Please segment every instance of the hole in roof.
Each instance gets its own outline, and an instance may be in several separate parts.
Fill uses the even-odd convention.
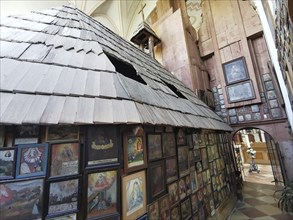
[[[134,80],[145,85],[147,85],[147,83],[138,75],[136,71],[132,65],[121,60],[113,56],[106,53],[105,53],[106,55],[114,66],[115,66],[116,71],[120,73],[126,77]]]
[[[163,80],[162,80],[168,87],[170,89],[179,97],[185,99],[187,99],[175,86],[170,84]]]

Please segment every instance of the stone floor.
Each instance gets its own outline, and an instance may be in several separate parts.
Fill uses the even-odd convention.
[[[277,201],[274,197],[274,191],[283,187],[279,186],[275,186],[273,182],[272,184],[273,178],[272,172],[270,166],[266,166],[262,165],[264,166],[259,166],[260,173],[255,172],[249,173],[248,171],[249,167],[244,166],[245,176],[245,180],[243,186],[242,192],[243,196],[243,201],[238,200],[228,220],[240,220],[238,219],[247,220],[293,220],[293,214],[291,213],[282,212],[280,208],[278,208]]]

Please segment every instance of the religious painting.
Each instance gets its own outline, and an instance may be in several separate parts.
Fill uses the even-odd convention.
[[[195,192],[197,190],[198,186],[197,175],[196,171],[192,171],[190,174],[191,189],[192,192]]]
[[[193,133],[192,136],[192,140],[194,149],[199,149],[199,142],[200,136],[199,138],[199,133]]]
[[[169,183],[173,181],[178,179],[178,175],[177,162],[177,157],[175,156],[171,157],[166,159],[166,177],[167,183]]]
[[[162,158],[162,156],[161,135],[159,134],[148,134],[147,138],[148,148],[148,154],[149,160],[154,160]]]
[[[176,147],[175,134],[173,133],[163,133],[162,135],[162,139],[163,153],[164,157],[167,157],[176,155]]]
[[[41,219],[43,214],[43,205],[42,203],[43,199],[43,195],[44,179],[33,179],[35,180],[16,181],[10,182],[0,183],[0,191],[1,195],[0,204],[0,213],[1,219],[9,220],[22,219]]]
[[[159,205],[158,200],[154,202],[149,205],[148,206],[148,219],[151,220],[158,220],[159,218]]]
[[[249,78],[248,73],[245,62],[244,57],[242,57],[229,62],[223,64],[223,66],[225,78],[227,85],[246,80]]]
[[[118,196],[117,189],[117,183],[118,179],[116,170],[110,170],[108,171],[94,172],[88,174],[87,193],[87,218],[99,217],[108,215],[113,214],[118,214],[117,201],[118,201],[117,194]]]
[[[186,136],[187,146],[191,149],[193,149],[194,148],[193,143],[192,136],[193,135],[189,134],[187,135]]]
[[[180,179],[178,183],[179,189],[179,196],[180,200],[184,199],[187,195],[186,190],[185,178],[184,177]]]
[[[193,151],[194,157],[194,161],[196,162],[201,160],[201,156],[200,149],[196,149]]]
[[[179,128],[176,135],[176,141],[177,145],[186,145],[187,141],[186,142],[186,137],[184,129],[180,128]]]
[[[77,178],[71,178],[73,179],[59,180],[54,182],[50,182],[49,184],[48,211],[48,216],[55,216],[69,213],[73,213],[78,211],[79,191],[79,179]]]
[[[73,214],[68,214],[56,217],[47,218],[45,219],[60,220],[76,220],[77,218],[77,217],[76,213],[71,213]]]
[[[180,206],[181,206],[181,215],[182,219],[189,219],[191,216],[191,207],[190,198],[188,198],[182,202]]]
[[[195,213],[198,211],[198,201],[197,194],[195,193],[191,195],[191,200],[192,212]]]
[[[206,148],[202,148],[201,150],[202,164],[202,169],[204,170],[208,168],[208,163],[207,152]]]
[[[191,182],[190,175],[186,175],[185,178],[186,193],[187,195],[191,194],[191,190],[192,192],[191,187]]]
[[[46,130],[46,139],[47,141],[66,140],[77,140],[79,137],[79,130],[78,126],[72,125],[59,125],[57,126],[48,126]]]
[[[166,195],[160,199],[159,202],[160,218],[158,218],[162,220],[166,220],[170,219],[170,204],[169,197],[170,196]]]
[[[37,125],[21,125],[15,127],[15,134],[14,145],[25,144],[33,144],[38,143],[39,137],[39,126]]]
[[[10,179],[14,178],[15,170],[16,149],[17,148],[0,148],[0,180],[6,179]]]
[[[195,161],[194,154],[193,150],[189,150],[189,166],[190,170],[195,170]]]
[[[89,126],[86,134],[88,142],[86,143],[88,151],[87,152],[87,165],[90,166],[95,166],[105,164],[118,165],[119,163],[118,157],[119,153],[118,154],[117,132],[117,128],[114,126],[110,125],[107,125],[103,126]]]
[[[139,171],[141,172],[134,173],[130,175],[122,177],[122,192],[123,218],[121,219],[135,219],[147,212],[146,211],[146,182],[145,171]]]
[[[79,143],[77,142],[66,142],[64,143],[57,143],[51,144],[50,149],[51,154],[50,173],[50,177],[56,177],[70,175],[78,174],[79,172]]]
[[[253,99],[255,98],[255,95],[252,83],[251,81],[247,81],[243,82],[231,85],[226,87],[227,91],[227,94],[229,103],[237,102],[242,101]]]
[[[133,132],[127,132],[123,134],[124,150],[124,168],[126,172],[129,172],[144,168],[146,167],[146,149],[144,145],[144,143],[143,136],[135,136]]]
[[[20,178],[36,176],[45,176],[46,174],[47,162],[48,150],[48,146],[47,142],[42,144],[34,144],[18,145],[17,161],[16,170],[16,178]]]
[[[179,187],[178,182],[174,182],[174,183],[168,185],[168,190],[170,205],[172,206],[177,203],[178,203],[180,199],[179,198]]]
[[[180,210],[180,206],[178,205],[173,207],[172,207],[170,211],[170,220],[177,220],[181,218]]]
[[[147,213],[143,215],[136,219],[139,220],[148,220],[148,216]]]
[[[179,147],[178,148],[178,161],[179,173],[180,177],[181,177],[189,173],[189,150],[187,146],[181,146]]]
[[[152,178],[149,178],[149,200],[152,201],[166,193],[165,172],[165,164],[163,160],[161,161],[157,161],[149,164],[149,171],[148,176]]]

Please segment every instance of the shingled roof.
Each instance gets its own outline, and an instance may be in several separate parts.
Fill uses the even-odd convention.
[[[1,49],[0,124],[7,124],[111,124],[117,124],[134,123],[177,126],[231,131],[230,127],[224,122],[175,77],[154,59],[79,10],[68,6],[64,6],[40,12],[34,12],[24,16],[11,16],[1,19]]]

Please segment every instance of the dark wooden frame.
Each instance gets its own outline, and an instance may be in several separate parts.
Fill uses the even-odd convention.
[[[192,215],[192,210],[190,198],[189,196],[188,198],[181,202],[180,206],[181,216],[182,219],[190,219]],[[183,214],[183,205],[188,206],[189,206],[189,210],[186,210],[190,212],[186,214],[188,215],[187,216],[183,216],[184,212]]]
[[[162,144],[162,138],[161,134],[155,133],[150,133],[148,134],[147,135],[147,140],[148,156],[148,160],[151,161],[155,160],[160,159],[163,157]],[[156,152],[156,154],[153,153]],[[155,140],[156,139],[158,140]]]
[[[2,180],[13,179],[15,176],[16,158],[17,152],[17,148],[13,147],[7,147],[3,148],[0,148],[0,165],[4,167],[0,169],[3,170],[7,168],[9,165],[9,167],[12,166],[11,169],[11,173],[9,170],[10,175],[6,175],[3,171],[3,176],[1,172],[0,175],[0,180]],[[2,157],[11,157],[12,159],[12,161],[9,161],[3,160],[3,162],[1,162],[2,158],[1,160]],[[13,155],[9,155],[10,151],[13,151]],[[3,152],[7,151],[6,152],[6,153]],[[5,154],[9,153],[8,154],[8,155]],[[3,155],[4,154],[6,155]]]
[[[159,208],[159,201],[157,200],[153,202],[154,203],[149,204],[147,208],[148,212],[148,216],[150,220],[152,220],[159,219],[160,215]]]
[[[2,182],[0,183],[1,189],[6,191],[13,201],[6,203],[1,204],[1,219],[11,220],[18,219],[42,219],[44,212],[44,206],[43,202],[44,194],[44,178],[38,178],[36,179],[17,180]],[[6,212],[12,217],[10,219],[6,214]],[[36,215],[32,213],[37,212]],[[31,215],[27,216],[29,212]],[[26,189],[26,191],[23,190]]]
[[[18,145],[17,150],[16,172],[16,178],[36,177],[37,176],[45,176],[46,174],[47,169],[48,151],[48,143],[43,143],[41,144],[32,144]],[[33,160],[34,159],[29,158],[29,153],[27,150],[24,154],[28,153],[27,159],[23,159],[26,160],[31,160],[30,162],[26,161],[25,165],[24,163],[22,164],[22,158],[23,158],[26,156],[22,155],[22,153],[24,149],[31,149],[33,148],[37,148],[39,152],[39,148],[44,148],[44,151],[41,157],[41,158],[38,159],[40,163],[41,161],[42,167],[42,171],[27,173],[21,174],[21,165],[22,165],[25,167],[30,169],[36,165],[36,161],[32,161]]]
[[[149,201],[152,202],[156,199],[160,197],[166,193],[166,178],[165,165],[164,160],[160,160],[155,162],[149,163],[148,170],[148,191]],[[158,188],[159,189],[155,191],[156,188]],[[157,169],[156,171],[153,169]]]
[[[242,58],[238,58],[223,64],[223,69],[226,82],[227,85],[233,84],[239,82],[249,79],[249,76],[246,64],[244,57],[240,57]]]
[[[163,155],[164,157],[168,157],[176,155],[176,141],[175,134],[173,133],[162,133],[162,143]]]
[[[85,130],[86,135],[85,148],[86,149],[85,156],[85,166],[89,169],[107,167],[115,167],[120,165],[120,145],[117,125],[100,125],[102,126],[96,125],[98,126],[87,126]]]
[[[40,126],[38,125],[17,125],[19,126],[14,126],[14,136],[13,143],[14,145],[27,144],[36,144],[39,142],[40,136]],[[30,132],[33,132],[33,134],[30,134]],[[21,133],[24,132],[24,134]],[[26,130],[27,128],[27,132]]]
[[[46,218],[50,218],[69,214],[76,213],[80,211],[80,205],[81,197],[80,199],[81,178],[78,176],[68,178],[58,179],[51,180],[47,182],[47,207]],[[58,207],[57,210],[53,211],[50,210],[50,206],[52,191],[51,193],[52,186],[53,184],[60,185],[61,182],[68,182],[70,181],[77,181],[77,183],[76,192],[73,188],[71,192],[72,197],[71,199],[72,203],[76,203],[76,207],[66,210],[64,210],[64,204],[71,204],[67,202],[65,202],[60,204],[56,204],[56,203],[53,205],[61,205],[62,207],[62,211],[58,211]],[[65,190],[68,191],[70,184],[66,186],[65,186],[61,184],[60,189],[56,191],[55,195],[56,195],[60,196],[64,190],[61,190],[61,188],[67,189]],[[63,198],[67,199],[66,198],[65,195]],[[72,199],[75,198],[74,200]]]
[[[124,169],[126,173],[127,173],[142,169],[147,167],[147,152],[145,140],[145,136],[144,135],[138,136],[134,136],[136,135],[132,132],[124,132],[123,134],[123,138],[124,158]],[[134,151],[130,152],[129,147],[134,148],[132,141],[140,141],[141,142],[140,144],[142,145],[135,147],[138,149],[131,149]],[[136,157],[139,156],[139,161],[135,161],[135,157]],[[133,162],[129,161],[133,160]]]
[[[84,184],[85,184],[84,188],[84,192],[88,192],[84,194],[84,204],[88,208],[84,209],[84,216],[88,219],[107,218],[105,217],[112,218],[113,218],[119,215],[120,211],[120,178],[120,174],[119,170],[115,169],[105,169],[101,170],[97,170],[93,171],[93,170],[87,172],[84,176]],[[116,180],[112,180],[117,182],[115,183],[116,187],[116,198],[116,209],[114,212],[112,211],[108,213],[102,213],[91,216],[89,216],[89,210],[88,206],[89,202],[89,196],[88,198],[89,191],[93,192],[94,191],[90,189],[89,185],[90,183],[89,178],[94,175],[98,178],[110,178],[115,172],[116,174]],[[101,190],[105,190],[100,187],[103,187],[108,188],[105,186],[100,186],[96,189],[99,194]],[[97,183],[93,186],[97,188]],[[98,194],[94,197],[97,198]],[[94,183],[95,182],[91,183],[91,184],[95,184]],[[108,177],[104,177],[107,176],[108,174]],[[93,201],[94,199],[90,200]],[[108,184],[108,179],[107,182]],[[111,188],[107,189],[108,190]]]
[[[178,147],[178,163],[179,177],[181,177],[189,173],[189,150],[188,146],[182,146]]]
[[[81,154],[80,145],[79,141],[65,141],[61,142],[55,142],[50,144],[49,151],[49,165],[48,174],[49,178],[54,178],[68,176],[74,175],[78,175],[80,171],[80,160],[81,160],[80,156]],[[71,167],[76,166],[77,166],[74,172],[71,172],[69,168],[69,170],[62,171],[62,167],[66,166],[70,167],[70,163],[71,163]],[[57,156],[53,158],[55,152],[60,151],[60,148],[63,148],[62,152]],[[78,149],[67,148],[69,146],[70,147],[75,147]],[[56,165],[56,169],[53,169],[52,165]],[[78,157],[77,158],[72,160],[71,158],[74,154],[74,158]],[[61,172],[61,174],[57,174],[56,172]],[[59,150],[55,150],[55,149],[59,147]],[[64,148],[66,148],[66,153]]]
[[[227,95],[229,104],[230,103],[239,102],[241,101],[250,100],[255,98],[255,94],[252,82],[249,80],[247,81],[246,81],[231,85],[226,87]]]
[[[178,179],[178,167],[177,156],[173,156],[173,157],[166,158],[166,180],[167,183],[170,183]],[[174,164],[173,162],[172,165],[174,165],[174,166],[170,166],[169,167],[170,163],[167,163],[167,161],[171,161],[169,160],[175,160],[175,165]],[[173,171],[175,173],[172,175],[168,175],[170,174],[169,170]]]

